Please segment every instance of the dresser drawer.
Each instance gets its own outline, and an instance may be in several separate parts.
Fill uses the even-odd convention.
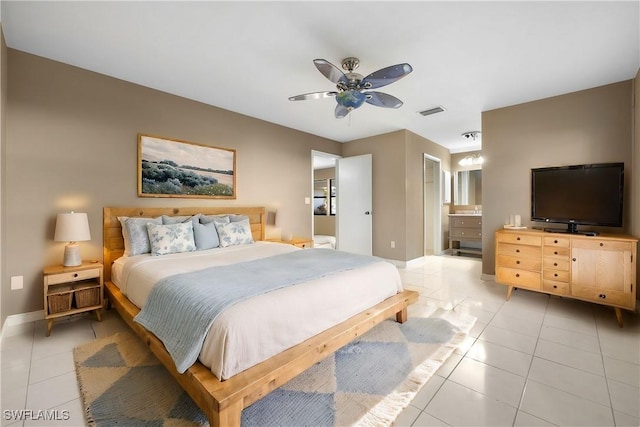
[[[100,268],[93,268],[95,269],[90,269],[79,271],[64,273],[51,274],[47,276],[47,283],[50,285],[61,283],[65,283],[74,282],[100,277]]]
[[[550,280],[564,282],[569,282],[569,271],[551,270],[544,270],[543,274],[543,278],[546,280]]]
[[[571,291],[571,295],[583,299],[602,304],[615,305],[633,309],[635,306],[635,302],[633,293],[618,291],[605,290],[588,287],[582,287],[574,286]]]
[[[496,274],[496,281],[503,284],[513,285],[512,286],[539,290],[541,287],[541,277],[540,273],[531,271],[502,267],[498,267]]]
[[[543,253],[544,257],[551,257],[564,259],[568,259],[570,255],[570,247],[563,247],[549,246],[545,245],[543,249]]]
[[[616,251],[632,251],[632,243],[624,241],[612,241],[603,239],[599,240],[589,240],[592,239],[598,239],[593,237],[588,239],[573,238],[572,245],[573,248],[590,249],[594,249]]]
[[[541,259],[541,247],[537,246],[531,246],[515,244],[503,243],[498,244],[498,254],[508,255],[512,256],[534,258]]]
[[[515,256],[497,254],[497,263],[499,266],[520,269],[536,271],[540,271],[542,263],[540,259],[519,257]]]
[[[497,241],[500,242],[511,243],[515,243],[524,245],[541,246],[542,244],[542,240],[541,236],[530,234],[513,232],[498,232],[497,235]]]
[[[569,283],[563,282],[559,282],[551,280],[543,280],[543,291],[555,294],[562,295],[569,295],[570,289]]]
[[[451,228],[451,238],[470,239],[481,239],[482,235],[481,229],[465,228]]]
[[[568,259],[559,259],[555,258],[545,257],[543,261],[543,266],[545,270],[551,270],[570,271],[570,263]]]
[[[478,218],[467,217],[463,218],[457,217],[451,217],[451,227],[468,228],[482,228],[482,219]]]
[[[545,236],[543,240],[545,246],[561,247],[568,248],[570,247],[570,238],[568,237],[549,236]]]

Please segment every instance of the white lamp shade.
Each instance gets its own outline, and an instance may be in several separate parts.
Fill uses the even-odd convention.
[[[72,213],[62,213],[57,215],[56,226],[54,240],[59,241],[75,242],[80,241],[87,241],[91,239],[87,213]]]

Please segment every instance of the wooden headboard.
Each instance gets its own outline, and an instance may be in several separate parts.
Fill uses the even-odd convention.
[[[165,208],[151,207],[104,207],[103,212],[103,247],[104,281],[111,280],[111,268],[114,261],[124,254],[124,243],[121,225],[117,217],[150,217],[154,218],[163,215],[173,216],[192,215],[200,213],[207,215],[235,214],[248,216],[254,240],[264,240],[265,234],[266,215],[264,207],[169,207]]]

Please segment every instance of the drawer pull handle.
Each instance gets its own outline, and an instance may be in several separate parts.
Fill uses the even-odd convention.
[[[556,251],[554,251],[554,255],[558,255],[558,252]]]
[[[555,266],[558,266],[558,264],[556,263],[552,264]]]
[[[518,249],[516,249],[516,253],[519,253],[521,251]]]
[[[557,285],[553,285],[553,288],[556,289],[557,289]]]
[[[515,277],[518,277],[516,278],[520,277],[519,273],[516,273]]]
[[[517,239],[518,241],[521,240],[520,237],[517,237],[516,241]]]
[[[518,260],[517,259],[516,264],[520,264],[520,261]]]
[[[576,259],[577,258],[572,258],[572,262],[573,260],[575,263]]]
[[[74,273],[73,275],[74,279],[76,277],[78,277],[78,273]]]
[[[554,273],[554,277],[558,277],[558,274],[556,273]]]
[[[599,298],[604,299],[606,298],[606,295],[604,294],[599,294]]]
[[[556,240],[554,240],[554,243],[556,244],[559,242]]]
[[[604,247],[604,243],[600,242],[602,243],[598,244],[602,247],[603,245]]]

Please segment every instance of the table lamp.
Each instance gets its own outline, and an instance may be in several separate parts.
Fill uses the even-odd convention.
[[[57,215],[56,225],[54,241],[65,241],[69,242],[65,247],[63,266],[78,266],[82,264],[81,256],[78,241],[87,241],[91,239],[87,213],[62,213]]]

